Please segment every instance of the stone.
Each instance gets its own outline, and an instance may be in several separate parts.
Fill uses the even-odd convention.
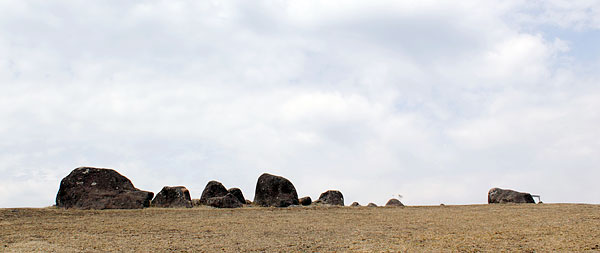
[[[235,196],[239,201],[241,203],[246,203],[246,201],[241,190],[238,188],[232,188],[228,189],[228,192]]]
[[[536,203],[530,193],[518,192],[513,190],[507,189],[493,188],[488,191],[488,204],[497,203]]]
[[[377,205],[373,203],[370,203],[366,206],[369,207],[377,207]]]
[[[260,206],[286,207],[292,205],[298,205],[299,203],[298,195],[294,186],[289,180],[283,177],[264,173],[258,178],[256,187],[254,200],[253,203]]]
[[[303,197],[299,199],[299,201],[300,205],[305,206],[311,205],[312,203],[312,199],[308,196],[304,197]]]
[[[403,207],[404,205],[402,204],[400,200],[393,198],[389,200],[388,201],[385,206],[392,207]]]
[[[335,205],[344,206],[344,200],[343,196],[341,192],[336,190],[328,190],[320,195],[319,199],[316,201],[321,204],[331,205]]]
[[[162,189],[155,197],[152,201],[151,204],[152,207],[164,207],[168,208],[177,207],[182,207],[191,208],[193,205],[190,194],[187,188],[183,186],[176,186],[172,187],[168,186],[164,186]]]
[[[130,180],[113,169],[88,167],[80,167],[73,170],[71,173],[61,180],[60,187],[56,197],[56,206],[62,208],[91,209],[136,209],[148,207],[154,194],[151,192],[136,189]]]
[[[353,202],[350,206],[354,207],[358,207],[361,205],[357,202]]]
[[[197,206],[202,205],[200,203],[200,199],[192,199],[192,202],[193,206]]]
[[[238,208],[243,206],[243,204],[239,201],[237,197],[230,193],[228,193],[224,196],[208,198],[206,202],[206,206],[207,205],[218,208]]]
[[[219,182],[214,180],[208,182],[203,191],[200,200],[200,204],[202,205],[206,205],[209,198],[218,197],[222,197],[228,194],[229,193],[227,189]]]

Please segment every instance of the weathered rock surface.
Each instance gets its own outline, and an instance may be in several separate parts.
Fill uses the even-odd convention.
[[[214,207],[221,208],[238,208],[243,206],[243,204],[239,201],[237,197],[230,193],[227,193],[225,196],[208,198],[206,204],[207,205]]]
[[[530,193],[518,192],[513,190],[507,189],[493,188],[488,191],[488,204],[495,203],[536,203]]]
[[[202,193],[200,200],[200,204],[205,205],[206,205],[209,198],[218,197],[222,197],[228,194],[229,192],[220,182],[212,180],[214,181],[209,181],[206,186]]]
[[[319,199],[315,202],[321,203],[319,204],[335,205],[344,206],[344,200],[343,196],[341,192],[336,190],[328,190],[320,195]]]
[[[377,207],[377,205],[373,203],[368,203],[367,207]]]
[[[361,205],[357,202],[353,202],[350,206],[355,207],[357,207]]]
[[[294,186],[289,180],[283,177],[264,173],[258,179],[256,187],[254,201],[252,202],[256,205],[263,206],[286,207],[292,205],[298,205],[299,203],[298,195]]]
[[[172,187],[168,186],[164,186],[160,192],[154,198],[151,203],[151,206],[156,207],[184,207],[191,208],[193,205],[190,194],[187,188],[183,186],[176,186]]]
[[[63,208],[92,209],[135,209],[148,207],[154,194],[152,192],[144,191],[135,188],[131,181],[113,169],[86,167],[80,167],[75,169],[67,176],[61,180],[60,187],[56,197],[56,206]]]
[[[228,192],[235,196],[239,201],[241,203],[246,203],[246,201],[241,190],[238,188],[232,188],[228,189]]]
[[[404,206],[401,202],[400,200],[393,198],[389,200],[388,201],[385,206],[400,207]]]
[[[304,206],[307,206],[312,204],[312,199],[308,196],[304,197],[303,197],[299,199],[299,203]]]

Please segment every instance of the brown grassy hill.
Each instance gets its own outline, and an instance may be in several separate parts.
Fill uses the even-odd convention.
[[[33,209],[0,209],[0,251],[142,251],[147,252],[160,251],[348,251],[567,251],[600,250],[600,205],[554,204],[513,205],[430,206],[397,208],[335,207],[248,208],[224,210],[201,207],[189,209],[161,209],[84,211],[49,208]]]

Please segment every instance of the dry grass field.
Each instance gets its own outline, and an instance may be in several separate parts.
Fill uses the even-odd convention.
[[[52,208],[28,209],[0,209],[0,252],[102,251],[178,252],[213,251],[407,251],[411,252],[434,251],[522,251],[526,252],[569,251],[600,251],[600,205],[548,204],[498,205],[431,206],[395,208],[339,207],[315,207],[216,209],[205,207],[183,209],[103,210],[99,211],[63,210]]]

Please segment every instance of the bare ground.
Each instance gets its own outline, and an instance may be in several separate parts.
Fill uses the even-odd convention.
[[[515,205],[426,206],[397,208],[339,207],[316,207],[216,209],[201,207],[186,209],[166,209],[152,208],[140,210],[64,210],[53,208],[25,209],[0,209],[0,252],[23,251],[132,251],[153,252],[176,251],[404,251],[418,252],[425,251],[523,251],[528,252],[563,251],[600,251],[600,205],[554,204],[524,204]]]

